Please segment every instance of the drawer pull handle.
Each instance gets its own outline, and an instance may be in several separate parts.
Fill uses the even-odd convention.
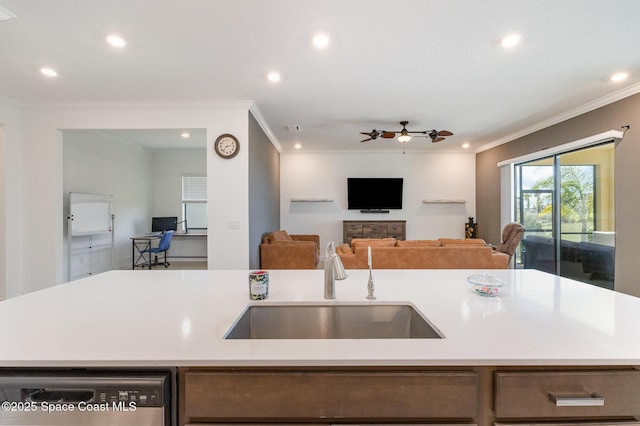
[[[604,398],[596,393],[592,393],[586,397],[560,397],[549,393],[549,399],[558,407],[587,407],[604,406]]]

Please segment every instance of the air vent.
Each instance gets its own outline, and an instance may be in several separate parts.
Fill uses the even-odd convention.
[[[287,125],[286,127],[289,132],[301,132],[301,126],[299,125]]]

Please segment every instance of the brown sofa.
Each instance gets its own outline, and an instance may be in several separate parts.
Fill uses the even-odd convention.
[[[480,239],[459,239],[415,240],[397,241],[392,238],[374,240],[354,239],[351,245],[343,244],[337,248],[337,252],[341,259],[346,269],[368,269],[368,247],[370,244],[373,269],[507,269],[510,258],[508,254],[497,252]]]
[[[262,269],[317,269],[319,258],[319,235],[288,234],[285,230],[280,230],[265,234],[260,245],[260,260]]]

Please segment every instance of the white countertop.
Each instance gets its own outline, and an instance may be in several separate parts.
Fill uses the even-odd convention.
[[[452,270],[374,270],[377,302],[365,301],[368,270],[348,270],[349,278],[336,282],[337,299],[326,303],[361,303],[410,302],[442,332],[444,339],[241,340],[224,340],[223,336],[249,303],[323,302],[323,271],[270,271],[270,295],[267,301],[250,301],[248,295],[248,271],[113,271],[0,302],[0,367],[33,366],[398,366],[547,365],[640,365],[640,299],[533,270],[503,270],[490,272],[507,282],[503,294],[492,299],[473,294],[465,280],[468,275],[484,271]]]

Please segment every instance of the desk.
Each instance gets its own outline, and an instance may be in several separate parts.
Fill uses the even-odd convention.
[[[174,234],[171,244],[171,258],[192,259],[207,259],[207,232],[190,231],[187,233],[174,233]]]
[[[160,236],[137,236],[130,238],[132,242],[132,269],[135,269],[136,266],[143,267],[149,266],[148,267],[150,270],[152,265],[151,258],[151,252],[147,252],[149,258],[145,260],[144,251],[150,249],[152,245],[152,242],[160,239]]]

